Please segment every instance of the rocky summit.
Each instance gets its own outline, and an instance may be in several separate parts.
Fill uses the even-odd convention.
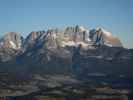
[[[114,69],[116,73],[122,72],[122,73],[126,72],[126,74],[129,70],[129,68],[132,69],[133,50],[124,48],[120,40],[116,37],[114,37],[112,33],[104,29],[105,28],[98,27],[95,29],[89,29],[82,26],[76,26],[70,27],[70,26],[63,29],[49,29],[46,31],[42,31],[32,32],[25,38],[24,38],[19,34],[14,32],[10,32],[4,35],[0,40],[0,63],[1,69],[5,70],[9,69],[14,71],[14,67],[15,65],[15,70],[19,70],[30,71],[32,70],[36,72],[40,72],[40,69],[42,72],[53,73],[55,72],[60,73],[71,73],[76,71],[76,74],[83,73],[85,74],[84,71],[88,71],[86,73],[90,71],[97,71],[111,73],[110,69]],[[119,68],[124,71],[115,70],[115,69]],[[80,70],[79,72],[77,71]]]

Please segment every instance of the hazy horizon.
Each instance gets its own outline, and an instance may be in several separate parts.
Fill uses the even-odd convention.
[[[18,32],[25,36],[31,32],[31,31],[46,30],[49,28],[62,28],[66,26],[82,25],[88,28],[96,28],[97,26],[101,26],[113,33],[113,35],[119,38],[122,42],[125,47],[129,48],[133,48],[133,41],[132,39],[133,35],[132,31],[133,31],[132,25],[133,27],[133,13],[131,13],[133,9],[133,1],[131,0],[109,0],[111,1],[103,0],[54,0],[56,1],[48,0],[1,0],[0,3],[0,16],[1,14],[0,21],[0,35],[1,35],[7,32]]]

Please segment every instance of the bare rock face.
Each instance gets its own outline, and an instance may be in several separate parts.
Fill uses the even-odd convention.
[[[45,31],[39,31],[37,32],[32,32],[28,35],[24,41],[23,46],[24,49],[28,49],[31,48],[29,49],[33,48],[37,41],[41,36],[43,34],[45,34]]]
[[[115,37],[109,32],[102,28],[90,29],[90,30],[82,26],[78,26],[71,27],[67,27],[64,29],[50,29],[46,31],[31,32],[26,38],[27,39],[23,39],[21,35],[19,35],[16,33],[12,32],[7,34],[2,38],[0,40],[0,60],[2,65],[4,61],[5,62],[9,62],[14,66],[21,66],[21,68],[25,68],[31,70],[37,71],[39,72],[44,71],[49,73],[50,72],[57,72],[66,73],[71,71],[72,70],[76,70],[77,67],[81,70],[79,71],[84,73],[83,68],[85,71],[93,69],[94,70],[102,68],[98,66],[108,66],[111,68],[116,67],[122,65],[119,63],[122,63],[124,68],[127,66],[131,66],[132,64],[131,60],[133,59],[133,55],[132,50],[124,49],[119,39]],[[78,50],[78,45],[82,46],[80,50]],[[6,67],[7,66],[11,66],[7,63],[4,63]],[[96,69],[94,68],[97,67]]]
[[[112,33],[109,32],[102,28],[93,29],[89,31],[88,29],[83,27],[84,26],[78,26],[78,25],[74,27],[67,27],[63,30],[57,29],[49,29],[48,31],[44,31],[32,32],[28,35],[24,42],[23,47],[27,50],[31,49],[35,48],[34,49],[39,47],[40,48],[50,49],[54,48],[63,48],[67,46],[76,46],[80,44],[85,47],[92,45],[93,48],[93,45],[100,46],[118,47],[122,47],[122,45],[119,39],[113,36]]]
[[[16,57],[19,53],[20,51],[21,53],[23,41],[23,37],[20,35],[14,32],[10,32],[8,33],[1,38],[0,41],[0,57],[1,61],[5,62],[8,61],[9,61],[15,58],[15,55]]]
[[[69,38],[71,40],[75,42],[79,42],[83,41],[83,42],[87,41],[89,37],[88,38],[89,32],[88,34],[89,31],[85,28],[82,26],[78,26],[78,25],[74,27],[67,27],[64,32],[65,36]]]
[[[102,28],[96,28],[98,29],[94,29],[90,30],[89,36],[93,42],[97,45],[103,45],[101,46],[105,45],[111,47],[122,47],[122,45],[121,41],[117,38],[113,36],[111,32],[109,32]]]
[[[22,44],[23,40],[23,37],[20,35],[14,32],[9,32],[11,33],[7,33],[0,41],[0,46],[4,48],[9,48],[14,49],[18,50],[16,49],[21,49],[21,47],[23,43]]]

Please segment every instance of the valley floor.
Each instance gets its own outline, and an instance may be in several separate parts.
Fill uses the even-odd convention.
[[[49,75],[35,74],[25,77],[27,76],[20,75],[17,76],[10,73],[0,73],[0,100],[133,100],[133,85],[131,79],[121,76],[116,80],[108,76],[105,77],[104,75],[95,73],[91,74],[88,74],[90,75],[85,77],[87,78],[82,79],[72,75]]]

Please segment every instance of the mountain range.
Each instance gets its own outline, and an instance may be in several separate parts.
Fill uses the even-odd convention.
[[[118,74],[123,74],[130,75],[133,70],[132,66],[133,64],[133,50],[124,48],[120,40],[112,34],[112,33],[101,27],[97,27],[96,29],[89,29],[82,26],[75,26],[71,27],[67,27],[64,29],[49,29],[46,31],[42,31],[32,32],[25,38],[24,38],[19,34],[14,32],[10,32],[1,37],[0,42],[0,66],[1,70],[12,71],[18,71],[23,72],[23,70],[27,72],[35,72],[56,73],[75,73],[80,75],[83,74],[87,74],[90,72],[96,72],[112,74],[113,73]]]

